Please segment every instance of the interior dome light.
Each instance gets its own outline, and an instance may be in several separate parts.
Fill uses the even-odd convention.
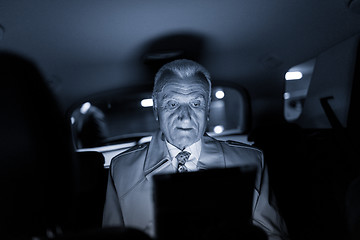
[[[224,91],[220,90],[219,90],[215,92],[215,96],[217,99],[221,99],[224,98],[225,94]]]
[[[223,132],[224,131],[224,127],[222,125],[218,125],[214,127],[214,132],[217,134],[219,134]]]
[[[288,80],[300,80],[303,76],[303,75],[300,71],[296,71],[290,72],[290,71],[285,74],[285,79]]]
[[[289,92],[285,92],[283,95],[284,99],[286,100],[290,98],[290,93]]]
[[[141,106],[144,107],[152,107],[153,105],[153,100],[151,99],[145,99],[141,100]]]
[[[85,114],[87,113],[91,106],[91,103],[90,102],[85,102],[81,107],[80,109],[80,113]]]

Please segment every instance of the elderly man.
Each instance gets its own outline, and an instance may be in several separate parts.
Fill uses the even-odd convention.
[[[125,152],[118,155],[112,159],[109,174],[109,179],[103,218],[103,226],[119,226],[134,227],[154,236],[154,215],[151,184],[153,175],[160,173],[172,173],[186,171],[195,171],[201,169],[220,168],[242,166],[252,164],[257,166],[257,174],[254,192],[253,213],[253,224],[264,230],[270,239],[281,239],[286,237],[286,227],[276,209],[275,203],[270,192],[268,184],[268,177],[261,151],[248,145],[219,141],[207,136],[205,132],[209,114],[211,87],[210,75],[204,67],[194,61],[186,60],[176,60],[165,65],[156,73],[153,96],[155,118],[159,122],[160,130],[154,134],[150,143],[137,146]],[[178,154],[183,156],[179,161]]]

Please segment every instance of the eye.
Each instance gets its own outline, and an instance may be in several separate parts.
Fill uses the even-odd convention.
[[[201,107],[201,101],[199,100],[195,100],[190,103],[192,107],[196,108]]]
[[[179,103],[174,100],[171,100],[167,102],[167,106],[169,109],[173,109],[177,108],[178,104]]]

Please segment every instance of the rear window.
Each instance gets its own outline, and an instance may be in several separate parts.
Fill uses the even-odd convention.
[[[77,149],[90,148],[143,141],[149,141],[149,135],[159,127],[153,113],[151,96],[152,92],[152,88],[138,88],[134,89],[124,89],[98,94],[84,100],[75,106],[70,112],[74,144]],[[210,108],[210,119],[207,130],[208,135],[217,136],[235,134],[242,134],[246,131],[249,120],[249,110],[246,92],[244,89],[238,87],[224,86],[218,86],[214,85],[212,92],[212,102]]]

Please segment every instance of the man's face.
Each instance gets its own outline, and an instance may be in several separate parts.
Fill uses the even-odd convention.
[[[176,76],[172,75],[168,77],[167,81],[162,90],[157,96],[157,109],[155,109],[157,115],[159,119],[160,128],[164,134],[168,142],[180,149],[183,149],[198,141],[204,133],[206,129],[207,118],[208,114],[209,87],[205,81],[196,76],[184,79],[180,79]]]

